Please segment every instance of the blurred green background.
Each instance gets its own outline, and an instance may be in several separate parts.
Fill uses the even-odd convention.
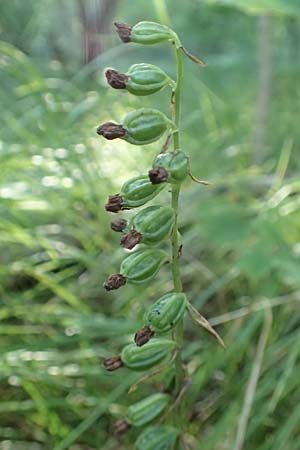
[[[157,107],[168,113],[170,92],[164,91],[149,98],[138,98],[107,88],[102,71],[108,66],[124,72],[134,62],[152,62],[174,76],[174,56],[169,45],[144,48],[134,45],[122,45],[113,29],[114,19],[133,24],[140,20],[154,20],[173,26],[188,49],[206,61],[209,67],[201,69],[185,58],[184,67],[182,126],[183,150],[190,155],[193,174],[214,183],[207,189],[188,180],[184,185],[181,201],[180,228],[183,235],[182,278],[188,297],[224,338],[227,348],[225,354],[210,337],[186,320],[184,358],[193,381],[187,392],[188,424],[185,438],[186,448],[212,450],[300,450],[300,235],[299,124],[300,86],[300,5],[298,0],[138,0],[2,0],[0,7],[0,99],[1,103],[0,136],[1,171],[0,176],[0,282],[1,288],[0,329],[0,450],[95,450],[133,449],[134,431],[120,441],[112,434],[112,424],[126,413],[126,405],[161,387],[161,377],[145,384],[128,397],[127,390],[137,377],[125,370],[111,374],[102,370],[102,358],[117,353],[143,323],[143,314],[150,303],[171,288],[170,269],[164,268],[152,283],[106,294],[101,285],[109,273],[117,272],[124,253],[119,246],[119,237],[108,228],[112,217],[102,208],[108,195],[118,192],[124,179],[147,170],[161,142],[140,149],[120,141],[108,142],[96,135],[95,127],[106,120],[119,121],[126,112],[145,105]],[[168,192],[159,197],[168,203]]]

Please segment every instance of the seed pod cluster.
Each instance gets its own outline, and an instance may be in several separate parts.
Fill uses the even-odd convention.
[[[154,158],[153,165],[149,172],[131,178],[124,183],[119,193],[110,195],[105,206],[106,211],[113,213],[142,207],[159,195],[169,182],[177,189],[189,172],[189,164],[188,157],[176,147],[175,135],[178,131],[173,121],[157,109],[142,108],[128,113],[120,123],[107,122],[97,127],[97,133],[109,140],[120,138],[134,145],[145,145],[155,142],[167,132],[174,137],[174,152],[166,152],[166,148]],[[139,211],[129,220],[118,218],[112,221],[111,230],[121,233],[120,245],[126,249],[135,250],[124,258],[117,273],[109,275],[103,286],[108,291],[118,289],[129,283],[138,284],[150,281],[158,272],[164,263],[174,260],[174,248],[178,249],[177,209],[172,200],[172,207],[159,205],[151,205]],[[135,333],[134,342],[125,346],[119,355],[106,358],[104,362],[105,369],[109,371],[127,368],[133,371],[148,371],[162,363],[169,365],[178,354],[178,342],[168,337],[159,336],[170,332],[182,320],[188,303],[186,297],[176,285],[174,280],[174,292],[169,292],[155,301],[146,314],[144,327]],[[152,95],[168,86],[172,88],[173,94],[178,85],[161,69],[151,64],[142,63],[131,66],[125,74],[113,69],[107,69],[105,74],[109,85],[116,90],[125,90],[136,96]],[[115,425],[115,433],[119,435],[125,432],[131,427],[141,427],[147,425],[160,416],[174,399],[167,393],[156,393],[128,407],[127,420],[118,420]],[[125,43],[131,42],[148,45],[171,41],[178,52],[181,47],[177,35],[167,26],[151,22],[140,22],[132,27],[118,21],[115,25],[120,38]],[[164,426],[152,427],[144,431],[139,437],[136,443],[136,450],[171,450],[174,446],[179,434],[178,430]],[[173,249],[172,258],[158,246],[168,237],[172,238]],[[179,258],[179,250],[175,257]]]

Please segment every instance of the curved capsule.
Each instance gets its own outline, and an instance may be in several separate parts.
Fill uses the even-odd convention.
[[[169,176],[167,180],[169,182],[181,182],[185,179],[189,172],[189,160],[187,156],[182,152],[169,152],[167,153],[162,153],[158,155],[155,159],[153,163],[153,168],[162,167],[167,170]]]
[[[134,426],[140,427],[145,425],[149,423],[156,418],[160,416],[167,406],[170,401],[170,397],[168,394],[158,393],[150,396],[130,406],[128,410],[127,416],[130,423]]]
[[[142,371],[147,370],[153,367],[161,362],[168,356],[169,356],[176,346],[175,341],[164,339],[154,339],[141,347],[139,347],[134,344],[130,344],[126,346],[123,350],[121,354],[121,359],[124,365],[130,369],[136,371]]]
[[[142,242],[149,245],[158,243],[168,236],[171,232],[173,226],[174,220],[174,213],[173,209],[169,207],[157,206],[150,206],[138,212],[133,218],[130,223],[130,227],[133,228],[142,234]],[[155,186],[161,186],[160,184]]]
[[[148,144],[157,140],[165,133],[168,128],[173,127],[174,129],[174,124],[161,112],[158,110],[150,108],[143,108],[133,111],[126,115],[122,125],[126,132],[121,138],[134,145],[143,145]]]
[[[171,293],[166,294],[154,303],[148,312],[146,319],[147,324],[150,326],[151,330],[157,333],[164,333],[172,329],[182,318],[184,314],[187,303],[186,295],[182,293],[171,292]]]
[[[138,438],[136,442],[136,450],[171,450],[173,449],[179,433],[179,431],[173,428],[164,426],[154,426],[146,429]]]
[[[125,182],[121,190],[122,204],[122,209],[131,208],[136,208],[142,206],[156,196],[164,187],[164,185],[153,185],[150,181],[147,175],[140,175],[135,177],[134,177]]]
[[[174,39],[175,33],[168,27],[164,25],[155,22],[147,21],[141,21],[132,27],[130,38],[130,41],[133,42],[145,45],[150,45],[160,43],[167,40]]]
[[[166,73],[158,67],[151,64],[142,63],[131,66],[126,75],[128,79],[126,83],[126,89],[131,93],[138,96],[141,96],[153,94],[159,91],[165,87],[169,85],[174,85],[174,81],[170,79]]]
[[[145,282],[151,279],[156,275],[160,268],[163,263],[167,261],[168,257],[167,253],[161,250],[157,249],[149,249],[145,248],[147,249],[142,249],[135,252],[126,257],[121,264],[120,273],[127,278],[128,282],[135,283],[135,284]]]

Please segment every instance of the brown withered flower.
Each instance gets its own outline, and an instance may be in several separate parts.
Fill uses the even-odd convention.
[[[134,248],[142,239],[142,234],[133,229],[133,230],[130,231],[122,236],[120,243],[120,244],[122,247],[130,250]]]
[[[116,30],[121,40],[125,43],[131,42],[131,37],[132,27],[124,23],[119,22],[115,22],[114,24],[116,28]]]
[[[124,137],[126,135],[126,131],[123,127],[122,125],[116,124],[112,122],[107,122],[102,125],[98,126],[97,130],[97,134],[100,135],[109,140],[111,140]]]
[[[152,184],[159,184],[167,181],[169,175],[166,169],[162,167],[158,167],[152,169],[148,171],[149,178]]]
[[[105,210],[107,211],[116,213],[123,209],[123,197],[119,194],[114,194],[116,195],[109,196],[107,203],[105,205]]]
[[[126,89],[126,82],[128,81],[128,77],[124,74],[122,74],[112,69],[107,69],[105,73],[106,78],[108,83],[112,88],[117,89]]]
[[[135,342],[137,346],[142,346],[148,342],[154,334],[154,333],[149,326],[146,325],[135,334],[134,339]]]
[[[125,277],[121,274],[111,274],[104,283],[103,286],[107,291],[109,291],[117,289],[126,284],[127,278]]]
[[[113,371],[118,369],[123,366],[123,363],[120,356],[114,356],[106,358],[105,357],[103,364],[105,369],[109,371]]]
[[[131,427],[129,423],[125,420],[123,419],[119,419],[121,420],[116,421],[113,426],[114,426],[114,434],[117,436],[119,436],[127,432],[130,427]]]
[[[112,230],[117,232],[121,232],[125,229],[127,225],[127,220],[125,219],[119,218],[112,221],[110,225]]]

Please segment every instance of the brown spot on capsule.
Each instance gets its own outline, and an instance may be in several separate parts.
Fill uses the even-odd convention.
[[[105,210],[107,211],[116,213],[123,209],[123,197],[119,194],[114,194],[116,195],[109,196],[108,201],[105,205]]]
[[[137,346],[142,346],[148,342],[154,334],[154,333],[149,326],[145,326],[137,332],[134,337],[134,340]]]
[[[117,232],[121,232],[125,229],[127,225],[127,221],[126,219],[118,218],[111,222],[111,226],[110,224],[112,230]]]
[[[152,169],[148,171],[149,178],[152,184],[159,184],[167,181],[169,175],[166,169],[162,167],[158,167]]]
[[[103,364],[105,369],[109,371],[113,371],[118,369],[123,366],[123,363],[120,356],[114,356],[106,358],[105,357]]]
[[[114,24],[116,28],[116,30],[121,40],[125,43],[127,43],[131,41],[131,37],[132,27],[124,23],[119,22],[115,22]]]
[[[142,239],[142,234],[136,231],[136,230],[132,230],[126,234],[121,238],[120,245],[125,248],[130,250],[134,248]]]
[[[103,285],[104,288],[108,291],[117,289],[126,284],[127,278],[120,274],[113,274],[109,276]]]
[[[117,436],[119,436],[127,432],[130,427],[130,424],[125,420],[122,419],[117,421],[114,424],[114,434]]]
[[[126,89],[126,82],[128,81],[128,77],[124,74],[122,74],[112,69],[107,69],[105,73],[106,78],[108,83],[112,88],[117,89]]]
[[[121,126],[123,125],[116,124],[112,122],[107,122],[102,125],[98,126],[97,130],[97,134],[102,136],[109,140],[111,140],[124,137],[126,133],[126,130]]]

